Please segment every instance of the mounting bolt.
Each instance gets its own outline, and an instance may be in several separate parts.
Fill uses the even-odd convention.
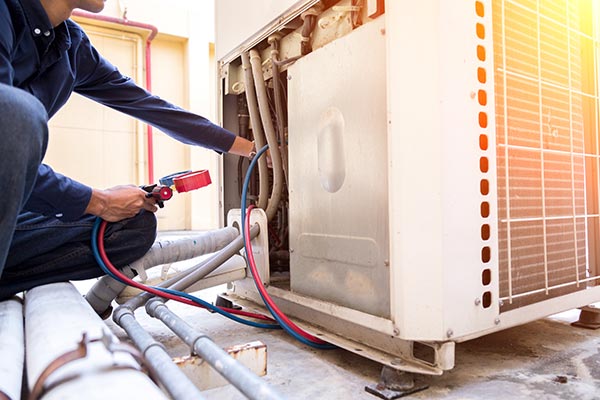
[[[501,308],[504,304],[504,301],[503,300],[499,300],[499,305]]]
[[[481,300],[480,298],[476,298],[474,302],[475,305],[478,306],[481,304]]]
[[[399,336],[400,334],[400,330],[398,328],[394,328],[393,330],[393,334],[396,336]]]
[[[450,338],[452,337],[454,333],[452,329],[448,329],[446,333],[447,337]]]
[[[292,76],[289,74],[288,73],[287,78],[288,80],[292,80]]]
[[[500,318],[498,317],[496,317],[494,321],[495,324],[498,325],[500,324]]]

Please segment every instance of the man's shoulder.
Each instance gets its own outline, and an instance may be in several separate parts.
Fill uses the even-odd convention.
[[[71,35],[75,35],[79,37],[87,37],[86,33],[85,32],[81,26],[71,19],[67,19],[65,22],[65,25],[70,34]]]

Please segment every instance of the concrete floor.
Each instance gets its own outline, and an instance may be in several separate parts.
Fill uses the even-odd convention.
[[[404,399],[447,399],[464,400],[487,399],[600,399],[600,330],[595,331],[571,327],[569,323],[578,319],[578,310],[573,310],[562,314],[460,344],[456,348],[456,367],[442,376],[422,378],[431,387],[424,391],[404,397]],[[171,308],[202,332],[224,347],[260,340],[268,346],[268,374],[263,378],[288,399],[357,399],[374,400],[378,398],[366,392],[364,388],[377,382],[381,368],[379,364],[343,350],[315,350],[297,342],[282,331],[267,331],[241,325],[217,315],[183,305],[170,304]],[[140,311],[137,317],[156,338],[167,346],[172,356],[188,355],[187,347],[160,323]],[[230,385],[203,392],[208,400],[245,399],[243,395]],[[201,292],[200,297],[213,302],[220,287]],[[108,319],[107,323],[119,337],[124,338],[124,332]]]

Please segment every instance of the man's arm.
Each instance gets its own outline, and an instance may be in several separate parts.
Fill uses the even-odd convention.
[[[28,200],[22,210],[35,212],[46,215],[53,215],[64,220],[75,220],[84,214],[86,207],[90,200],[92,192],[91,188],[52,170],[50,166],[41,163],[39,168],[34,188]]]
[[[197,145],[220,152],[229,152],[247,157],[253,146],[250,142],[215,124],[203,117],[183,109],[150,93],[137,85],[128,77],[122,75],[117,68],[101,56],[91,44],[85,34],[78,25],[69,20],[70,25],[82,38],[77,53],[78,62],[76,92],[97,102],[141,120],[161,130],[170,136],[186,144]]]
[[[137,186],[131,185],[118,186],[105,190],[93,189],[72,179],[55,172],[48,165],[42,164],[38,170],[36,184],[31,195],[22,209],[46,215],[53,215],[65,221],[77,220],[81,215],[88,214],[96,215],[110,222],[117,221],[135,216],[142,209],[153,212],[157,211],[154,199],[146,197],[146,192]]]

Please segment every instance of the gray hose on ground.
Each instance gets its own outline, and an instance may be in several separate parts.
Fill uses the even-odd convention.
[[[259,110],[256,95],[249,55],[245,52],[241,54],[245,92],[255,144],[257,149],[263,148],[266,143],[261,123]],[[259,208],[266,209],[268,202],[268,196],[269,184],[267,162],[265,157],[261,157],[258,161],[259,179],[259,192],[257,206]]]
[[[281,156],[277,139],[271,116],[269,105],[267,92],[262,70],[262,61],[258,50],[250,50],[250,62],[255,85],[260,115],[269,147],[271,159],[273,164],[273,186],[270,199],[266,210],[267,218],[270,221],[278,210],[280,200],[283,188],[283,173]]]
[[[118,325],[125,330],[136,346],[144,356],[146,360],[152,369],[153,373],[159,378],[161,384],[173,399],[178,400],[192,400],[204,398],[199,390],[173,361],[162,344],[154,340],[150,334],[146,332],[136,319],[132,311],[130,310],[121,309],[119,313],[115,312],[113,318]]]
[[[278,400],[283,398],[277,392],[239,362],[232,358],[229,354],[214,343],[211,339],[204,335],[198,333],[189,325],[185,321],[175,314],[164,304],[163,299],[155,298],[149,301],[146,305],[146,310],[149,315],[159,319],[166,325],[189,346],[193,349],[194,353],[199,356],[211,366],[228,381],[239,390],[247,397],[252,400]]]

